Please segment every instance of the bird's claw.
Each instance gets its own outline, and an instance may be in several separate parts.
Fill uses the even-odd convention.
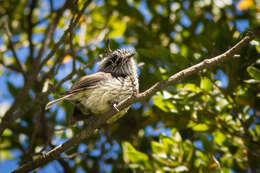
[[[118,112],[120,112],[118,108],[117,109],[117,104],[115,103],[111,105],[113,106],[113,108]]]

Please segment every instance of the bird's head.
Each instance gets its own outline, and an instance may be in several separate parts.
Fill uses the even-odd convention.
[[[118,50],[108,52],[107,54],[99,64],[99,71],[116,74],[117,75],[126,75],[124,76],[132,75],[136,75],[137,71],[136,63],[134,58],[135,54],[135,52],[131,50],[127,49],[116,49]]]

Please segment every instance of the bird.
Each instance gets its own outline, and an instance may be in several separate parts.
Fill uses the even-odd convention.
[[[82,77],[72,85],[70,89],[61,94],[61,97],[48,103],[45,108],[47,110],[52,106],[65,100],[69,101],[77,106],[74,112],[74,118],[77,120],[81,120],[89,118],[90,116],[101,115],[106,113],[114,109],[118,112],[109,119],[108,118],[107,123],[111,123],[116,121],[126,113],[130,107],[130,106],[122,110],[118,111],[117,105],[124,100],[139,92],[139,84],[138,79],[137,66],[135,58],[136,53],[132,50],[122,48],[124,49],[117,49],[113,51],[110,48],[108,53],[104,57],[98,64],[98,72],[88,75]]]

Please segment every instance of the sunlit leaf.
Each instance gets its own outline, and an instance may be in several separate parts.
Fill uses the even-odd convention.
[[[195,131],[207,131],[209,128],[209,126],[205,124],[198,124],[193,127],[191,128]]]
[[[72,58],[70,55],[66,55],[63,59],[63,63],[65,63],[69,62]]]
[[[128,161],[136,163],[139,162],[147,162],[149,159],[147,155],[143,153],[136,150],[135,149],[129,142],[125,142],[122,144],[124,155],[124,160],[128,162]]]
[[[245,10],[253,6],[254,5],[254,1],[252,0],[239,0],[241,1],[237,4],[237,8],[240,10]]]
[[[214,168],[218,166],[215,162],[214,162],[210,164],[209,167],[210,168]]]
[[[2,150],[0,153],[0,160],[9,160],[13,158],[13,156],[11,152],[6,150]]]
[[[153,152],[155,153],[159,153],[166,152],[164,151],[165,149],[164,145],[157,142],[152,141],[151,145],[152,147]]]
[[[205,90],[208,91],[212,90],[213,86],[212,82],[210,81],[211,80],[206,77],[202,77],[201,80],[200,87]]]
[[[259,69],[252,66],[251,66],[247,68],[247,70],[251,77],[253,77],[255,79],[260,81],[260,70]]]
[[[188,168],[185,166],[179,166],[175,168],[174,171],[177,172],[181,172],[188,171]]]
[[[226,136],[222,133],[219,131],[217,131],[213,133],[214,140],[215,140],[217,144],[222,145],[226,138]]]
[[[109,37],[111,38],[124,36],[123,35],[126,29],[126,23],[122,21],[116,21],[112,24],[112,28],[110,33],[109,31]]]

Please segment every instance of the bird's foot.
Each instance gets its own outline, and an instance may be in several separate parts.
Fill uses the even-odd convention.
[[[120,112],[118,108],[117,107],[118,103],[116,102],[112,102],[108,103],[113,107],[113,109],[117,111],[118,112]]]

